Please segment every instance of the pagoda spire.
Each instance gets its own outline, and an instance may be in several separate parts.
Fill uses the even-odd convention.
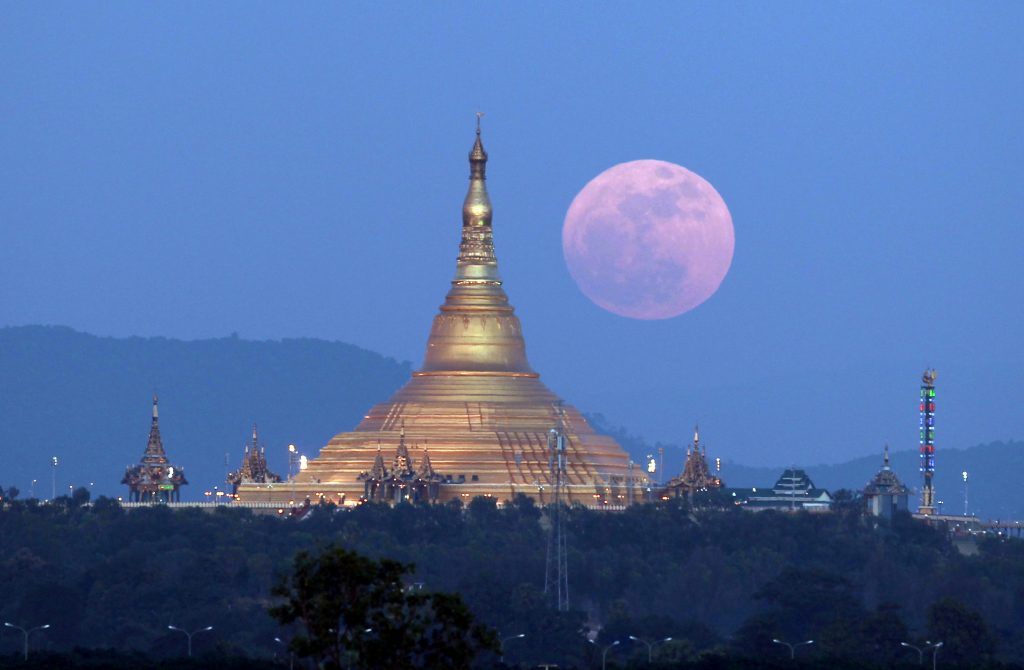
[[[889,445],[886,443],[884,447],[884,469],[889,469],[890,467],[889,449]]]
[[[454,279],[432,327],[422,369],[413,375],[472,375],[487,374],[526,377],[536,377],[527,360],[520,324],[505,292],[499,275],[494,247],[492,223],[493,211],[486,186],[486,169],[488,155],[483,145],[479,123],[482,113],[478,113],[475,141],[468,157],[470,166],[469,187],[462,207],[462,232]]]
[[[154,395],[153,397],[151,426],[147,446],[145,450],[142,462],[148,464],[164,464],[168,462],[166,456],[162,443],[159,426],[158,396]]]

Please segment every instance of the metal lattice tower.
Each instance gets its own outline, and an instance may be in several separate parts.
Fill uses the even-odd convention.
[[[566,539],[563,528],[563,489],[566,477],[566,440],[564,431],[553,428],[548,432],[549,465],[551,481],[554,487],[553,503],[549,505],[550,530],[547,551],[545,578],[545,594],[558,611],[569,611],[569,600]]]

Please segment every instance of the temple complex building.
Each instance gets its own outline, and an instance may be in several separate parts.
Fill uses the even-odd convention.
[[[687,497],[691,501],[696,493],[719,489],[723,486],[723,482],[716,474],[712,474],[707,461],[707,446],[701,447],[699,435],[699,428],[695,428],[692,448],[688,447],[684,468],[681,474],[669,481],[663,495],[671,497]]]
[[[873,478],[864,489],[863,496],[868,512],[876,517],[891,518],[897,512],[908,512],[908,506],[909,490],[904,486],[890,466],[888,445],[885,445],[883,467]]]
[[[151,426],[147,445],[140,463],[127,467],[122,482],[129,487],[129,502],[175,502],[180,500],[180,487],[187,484],[183,468],[171,465],[165,453],[159,428],[158,398],[154,396],[153,401]]]
[[[241,501],[299,502],[306,500],[353,504],[361,500],[425,500],[442,502],[490,495],[502,502],[522,492],[542,503],[551,501],[553,481],[548,433],[553,427],[565,436],[565,470],[561,498],[570,503],[617,505],[640,499],[648,483],[645,473],[635,473],[623,448],[612,438],[595,432],[580,412],[547,388],[528,362],[521,324],[505,292],[499,273],[493,239],[492,208],[486,187],[487,159],[478,126],[470,157],[469,189],[463,205],[461,237],[454,279],[432,324],[422,365],[393,397],[372,407],[354,430],[337,434],[297,476],[282,484],[241,482],[237,491]],[[419,452],[409,449],[409,444],[421,445]]]
[[[831,510],[833,499],[827,490],[817,488],[804,470],[795,468],[790,468],[785,470],[773,486],[769,488],[737,488],[723,489],[729,495],[744,509],[755,511],[770,509],[782,511],[794,511],[803,510],[815,512],[826,512]]]
[[[251,449],[249,444],[245,445],[240,469],[227,475],[227,483],[232,486],[232,493],[237,495],[238,487],[243,483],[273,484],[281,481],[281,477],[269,470],[265,456],[265,448],[259,446],[258,439],[257,426],[253,424]]]

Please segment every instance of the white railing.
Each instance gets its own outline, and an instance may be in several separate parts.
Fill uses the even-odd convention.
[[[227,502],[132,502],[123,501],[119,503],[122,508],[129,509],[134,509],[156,507],[166,507],[174,509],[201,508],[199,509],[230,508],[271,509],[293,509],[295,505],[281,504],[270,502],[243,502],[239,501]]]

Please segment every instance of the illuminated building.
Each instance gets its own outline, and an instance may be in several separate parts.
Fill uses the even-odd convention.
[[[183,468],[171,465],[165,453],[161,438],[159,427],[158,400],[155,395],[153,401],[151,426],[147,445],[140,463],[126,468],[122,484],[129,486],[129,502],[174,502],[180,499],[180,487],[187,484]]]
[[[414,464],[430,463],[424,482],[438,491],[433,500],[468,500],[478,496],[492,496],[501,501],[522,493],[544,502],[551,501],[554,484],[549,466],[548,431],[556,427],[566,438],[564,501],[615,506],[628,503],[648,483],[645,474],[633,474],[627,454],[613,438],[596,433],[578,410],[567,404],[545,386],[527,360],[521,325],[505,292],[498,271],[492,232],[492,209],[486,186],[486,155],[478,129],[470,156],[469,189],[463,205],[461,238],[455,276],[431,328],[422,365],[392,398],[371,408],[354,430],[336,435],[304,469],[284,484],[242,483],[238,491],[241,500],[286,502],[303,500],[354,503],[362,498],[394,501],[412,497],[401,487],[412,487],[419,473]],[[404,450],[408,457],[405,465],[396,469],[384,467]]]
[[[921,492],[921,503],[918,509],[918,513],[924,515],[932,515],[936,513],[933,480],[935,465],[934,424],[935,402],[935,389],[934,385],[937,374],[934,369],[926,369],[922,376],[922,383],[920,391],[919,420],[920,454],[921,463],[920,468],[923,478],[923,484]]]
[[[250,483],[276,483],[281,481],[281,477],[269,470],[265,456],[265,448],[259,446],[257,428],[254,423],[253,428],[251,450],[249,444],[245,445],[242,462],[240,469],[227,475],[227,483],[232,486],[232,492],[237,493],[238,488],[243,482]]]
[[[885,445],[883,467],[873,478],[864,489],[863,494],[868,512],[875,516],[890,518],[897,512],[908,512],[908,489],[901,482],[896,474],[891,468],[889,462],[889,447]]]
[[[704,492],[714,489],[719,489],[723,486],[723,482],[716,474],[712,474],[707,461],[707,453],[706,446],[702,449],[699,440],[699,429],[695,427],[693,446],[687,448],[686,459],[682,473],[668,482],[664,495],[675,497],[686,497],[692,500],[694,495],[699,492]]]
[[[737,488],[723,489],[724,493],[732,498],[737,504],[750,511],[759,511],[769,509],[784,511],[792,511],[805,510],[815,512],[826,512],[831,510],[832,498],[827,490],[817,488],[803,469],[790,468],[785,470],[773,486],[769,488]]]

